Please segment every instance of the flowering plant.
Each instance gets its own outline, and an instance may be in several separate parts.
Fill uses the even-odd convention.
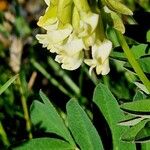
[[[56,53],[56,57],[55,59],[58,63],[62,64],[62,68],[68,70],[74,70],[80,67],[83,62],[90,66],[89,73],[91,74],[93,69],[96,68],[96,73],[104,75],[108,74],[110,69],[109,66],[109,56],[111,52],[112,48],[112,42],[108,39],[105,31],[103,25],[103,21],[102,12],[107,15],[110,14],[114,22],[114,28],[115,28],[123,33],[125,32],[124,26],[120,17],[121,14],[128,15],[132,15],[132,11],[121,3],[113,0],[108,0],[102,1],[102,7],[100,8],[95,4],[90,7],[87,0],[60,0],[46,1],[45,2],[48,6],[44,15],[38,20],[38,25],[46,30],[46,34],[39,34],[36,36],[40,43],[49,50],[53,53]],[[89,55],[85,55],[86,52]],[[90,56],[92,57],[85,57]]]

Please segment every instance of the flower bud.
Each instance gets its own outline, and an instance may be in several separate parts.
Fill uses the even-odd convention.
[[[120,2],[116,0],[104,0],[106,4],[109,9],[118,13],[126,15],[133,15],[133,13],[130,9]]]

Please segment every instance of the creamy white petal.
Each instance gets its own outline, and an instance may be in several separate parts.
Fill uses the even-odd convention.
[[[50,0],[44,0],[47,5],[49,6],[50,4]]]
[[[109,59],[106,59],[104,63],[103,62],[102,70],[101,74],[103,75],[107,75],[110,71],[109,63]]]
[[[94,68],[96,68],[96,72],[99,76],[99,74],[105,75],[108,74],[110,70],[109,65],[109,55],[111,51],[112,47],[112,43],[108,40],[106,38],[103,42],[97,41],[98,42],[93,45],[95,46],[92,46],[92,59],[85,59],[84,61],[87,65],[91,66],[90,67],[89,71],[90,75],[93,69]]]
[[[66,25],[63,29],[59,29],[50,31],[47,32],[49,39],[50,42],[53,43],[57,43],[63,40],[69,36],[71,34],[72,30],[72,26],[68,24],[69,25]]]
[[[58,22],[57,13],[57,6],[51,6],[53,7],[49,6],[46,11],[44,15],[40,17],[38,23],[37,21],[37,25],[45,29],[46,31],[48,27],[49,29],[51,25],[53,26],[57,26]]]
[[[100,42],[99,42],[92,46],[92,57],[95,59],[101,58],[101,60],[102,62],[106,60],[110,54],[110,53],[112,49],[112,42],[106,39],[106,41],[105,39],[102,43]]]
[[[48,49],[52,52],[58,52],[58,50],[59,50],[62,43],[71,33],[72,31],[72,27],[71,25],[67,25],[63,28],[65,29],[61,29],[49,31],[48,30],[46,34],[40,34],[36,35],[36,37],[39,41],[39,43],[43,44],[43,47],[47,47],[47,49]]]
[[[67,55],[64,53],[60,54],[56,56],[55,61],[56,61],[62,64],[61,66],[63,69],[70,70],[74,70],[78,68],[82,64],[83,58],[83,52],[81,51],[71,56]]]
[[[86,13],[85,12],[81,12],[81,18],[85,23],[89,24],[91,28],[91,32],[93,32],[97,26],[99,18],[99,15],[95,13],[90,12]]]
[[[84,49],[85,47],[85,46],[82,39],[77,37],[73,35],[70,35],[70,36],[67,41],[66,44],[62,45],[62,49],[69,55],[73,55],[78,52]]]

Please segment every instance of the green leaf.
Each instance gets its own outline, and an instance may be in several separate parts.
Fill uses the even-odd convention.
[[[1,87],[0,88],[0,95],[14,82],[18,76],[18,74],[14,76],[10,79]]]
[[[145,86],[145,85],[142,84],[138,82],[134,82],[134,83],[138,88],[139,86],[139,90],[140,89],[147,94],[150,94],[148,90]]]
[[[140,129],[140,132],[136,135],[135,140],[135,142],[141,143],[145,143],[144,142],[148,144],[148,143],[146,142],[150,142],[150,131],[149,126],[150,120],[148,119],[147,118],[147,122],[144,127],[144,129],[143,127],[141,131]],[[148,145],[147,144],[147,146],[148,146]],[[148,150],[149,150],[149,149],[148,148]],[[149,144],[150,144],[150,143],[149,143]]]
[[[137,124],[143,120],[145,118],[137,117],[132,117],[132,118],[124,120],[120,122],[119,121],[119,125],[126,126],[133,126]]]
[[[128,113],[137,115],[142,116],[145,118],[150,118],[150,99],[146,99],[144,100],[140,100],[131,102],[125,103],[120,106],[122,110],[123,110]]]
[[[59,115],[54,107],[48,99],[44,94],[45,93],[40,92],[41,97],[43,100],[45,104],[44,104],[40,102],[35,100],[31,106],[31,118],[33,125],[40,124],[40,127],[43,128],[48,132],[54,133],[62,137],[73,145],[75,145],[73,140],[69,132],[62,119]]]
[[[111,54],[110,56],[113,58],[115,58],[117,60],[123,61],[127,61],[127,60],[124,53],[115,51],[115,48],[114,50]]]
[[[95,128],[86,114],[75,99],[71,99],[67,104],[67,109],[68,121],[69,127],[71,131],[74,138],[81,149],[82,150],[103,150],[103,146],[101,142],[101,140]]]
[[[150,65],[149,67],[150,63],[150,56],[148,57],[140,58],[138,61],[140,65],[145,73],[149,73],[150,75]]]
[[[148,46],[148,44],[141,44],[137,45],[133,45],[131,49],[136,59],[140,58],[142,56],[150,54],[150,53],[146,53],[146,50]]]
[[[144,99],[146,99],[146,95],[142,92],[143,91],[137,90],[133,98],[133,101]]]
[[[144,72],[150,74],[150,66],[149,68],[150,61],[150,56],[148,56],[138,59],[137,60],[141,67]],[[132,68],[132,67],[128,62],[124,64],[124,67],[132,71],[133,71]]]
[[[150,50],[147,50],[148,44],[137,44],[137,43],[131,47],[131,51],[132,51],[136,59],[144,59],[139,57],[145,56],[143,57],[148,57],[150,54]],[[121,50],[121,47],[116,48],[118,49],[114,49],[114,50],[111,54],[112,57],[118,59],[118,60],[127,61],[127,59],[125,55],[122,51],[120,52],[117,50]],[[145,52],[148,51],[147,53]]]
[[[74,147],[73,147],[68,143],[62,140],[50,138],[38,138],[36,139],[32,139],[23,143],[19,146],[15,148],[12,149],[14,150],[74,150]]]
[[[110,128],[112,133],[113,145],[113,149],[116,150],[127,150],[125,149],[131,150],[135,149],[135,145],[133,144],[123,143],[125,142],[120,141],[120,137],[127,127],[119,126],[118,123],[121,120],[125,119],[123,112],[120,109],[118,104],[116,100],[109,90],[105,85],[101,84],[99,84],[96,88],[94,92],[93,100],[94,102],[98,107],[102,113],[106,120]]]
[[[142,143],[141,146],[141,150],[150,150],[150,142],[146,142],[148,143]]]
[[[135,141],[135,138],[140,131],[141,129],[142,131],[142,127],[143,129],[145,125],[148,121],[148,119],[144,119],[146,120],[143,120],[134,126],[130,128],[127,130],[125,130],[127,131],[123,134],[121,139],[124,141],[132,142]]]

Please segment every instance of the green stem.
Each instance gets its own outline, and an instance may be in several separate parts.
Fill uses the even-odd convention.
[[[150,82],[144,73],[139,64],[136,60],[133,53],[132,52],[129,47],[123,35],[118,31],[116,31],[118,38],[119,41],[121,46],[122,46],[123,49],[125,54],[126,54],[127,57],[129,62],[140,79],[148,90],[150,93]]]
[[[23,89],[21,83],[20,79],[18,79],[18,83],[21,96],[21,102],[24,114],[24,118],[26,122],[26,131],[27,129],[29,139],[32,139],[33,135],[32,137],[31,127],[31,123],[28,110],[26,99],[24,95]]]
[[[10,145],[9,141],[7,137],[7,135],[5,131],[1,122],[0,123],[0,133],[1,139],[2,141],[5,146],[9,146]]]

